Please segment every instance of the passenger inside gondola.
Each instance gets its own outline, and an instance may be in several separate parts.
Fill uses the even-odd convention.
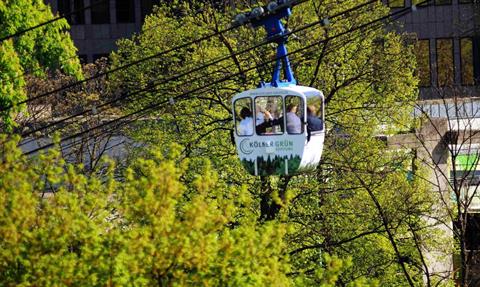
[[[241,109],[240,116],[241,120],[238,126],[238,134],[242,136],[253,135],[253,122],[252,113],[249,108],[245,107]]]
[[[278,96],[272,97],[259,97],[255,98],[255,105],[257,114],[256,119],[256,131],[257,135],[276,135],[283,134],[283,123],[281,128],[279,125],[281,118],[283,122],[283,101],[282,97]],[[258,115],[259,112],[261,116]]]
[[[298,107],[296,104],[289,104],[287,107],[286,122],[287,132],[290,134],[298,134],[302,133],[302,126],[300,117],[297,115],[297,111]],[[282,123],[280,124],[283,124],[283,120]]]
[[[286,131],[289,134],[299,134],[303,133],[302,118],[302,113],[298,114],[299,110],[299,106],[303,106],[300,97],[288,96],[286,99],[286,103],[288,103],[286,110],[286,115],[284,118],[282,111],[278,111],[281,109],[275,108],[275,114],[281,115],[273,118],[270,113],[266,110],[264,111],[266,115],[260,123],[257,120],[256,127],[256,131],[258,135],[275,134],[280,134],[285,132],[284,125],[286,121]],[[278,108],[278,105],[273,106]]]
[[[307,108],[307,128],[309,132],[312,132],[319,131],[323,130],[323,123],[321,119],[317,116],[317,112],[315,106],[311,105],[310,104]]]

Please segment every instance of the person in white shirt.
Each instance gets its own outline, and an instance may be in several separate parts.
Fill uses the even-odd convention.
[[[238,126],[238,135],[243,136],[248,136],[253,135],[253,120],[252,113],[249,108],[245,107],[243,108],[242,108],[240,112],[240,116],[241,120]]]

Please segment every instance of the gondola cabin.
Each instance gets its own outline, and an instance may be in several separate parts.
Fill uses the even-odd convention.
[[[243,165],[250,174],[259,176],[272,175],[291,175],[314,168],[318,165],[321,157],[325,135],[323,96],[322,92],[313,88],[295,85],[290,85],[282,87],[266,87],[245,91],[235,96],[232,101],[233,105],[235,127],[234,136],[238,154]]]
[[[237,24],[251,23],[253,27],[263,26],[267,33],[267,41],[277,43],[276,63],[270,84],[262,83],[259,88],[245,91],[237,95],[232,99],[234,124],[234,138],[240,160],[250,174],[259,176],[274,175],[291,175],[317,167],[321,157],[325,135],[324,114],[324,100],[322,92],[314,88],[297,85],[289,62],[286,44],[290,33],[284,27],[283,21],[291,15],[291,2],[286,0],[271,1],[266,7],[255,7],[250,13],[237,15],[236,20]],[[281,78],[282,71],[285,79]]]

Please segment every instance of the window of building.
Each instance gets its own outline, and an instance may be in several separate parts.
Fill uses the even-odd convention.
[[[474,74],[473,51],[473,42],[472,38],[461,38],[460,41],[460,47],[461,69],[461,77],[463,85],[474,85]]]
[[[479,85],[480,83],[480,36],[477,36],[473,38],[473,62],[474,70],[473,68],[474,75],[474,79],[475,85]]]
[[[83,0],[60,0],[56,3],[58,3],[58,12],[62,15],[66,15],[65,19],[72,25],[85,24],[85,20],[84,5]]]
[[[430,86],[431,82],[430,48],[430,44],[428,38],[423,40],[418,40],[415,46],[415,52],[416,56],[417,66],[416,72],[419,79],[419,85],[425,87]]]
[[[452,1],[450,0],[435,0],[435,5],[451,5],[452,3]]]
[[[412,0],[412,5],[418,5],[423,6],[431,3],[428,2],[425,2],[425,0]],[[423,4],[418,4],[421,3]],[[425,3],[422,3],[423,2]]]
[[[154,5],[159,5],[160,1],[161,0],[141,0],[141,13],[142,21],[148,15],[152,13]]]
[[[110,8],[109,1],[96,1],[98,2],[93,2],[91,6],[91,23],[94,24],[106,24],[110,23]]]
[[[117,23],[134,23],[135,21],[135,9],[134,0],[116,0],[116,13]]]
[[[73,2],[74,10],[76,13],[72,15],[72,24],[85,24],[85,21],[84,0],[74,0]]]
[[[439,86],[443,86],[452,85],[454,82],[454,66],[453,45],[453,41],[450,37],[450,39],[436,39],[437,65],[437,81]]]
[[[467,250],[479,250],[480,248],[480,236],[477,235],[480,234],[480,214],[476,213],[468,213],[467,216],[466,232],[465,236],[466,246]]]
[[[388,2],[388,6],[392,8],[401,8],[405,7],[405,0],[389,0]]]

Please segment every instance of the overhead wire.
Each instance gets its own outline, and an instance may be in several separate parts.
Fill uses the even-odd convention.
[[[145,111],[133,119],[130,119],[126,122],[119,122],[117,126],[110,127],[110,129],[105,131],[100,130],[100,131],[87,135],[90,137],[100,137],[106,134],[110,134],[111,132],[119,127],[126,126],[129,124],[138,120],[149,113],[149,111]],[[65,145],[62,145],[62,150],[67,150],[77,144],[76,142],[72,142]],[[328,51],[332,52],[336,47],[340,47],[345,44],[351,41],[353,39],[349,39],[343,43],[336,43],[334,47]],[[63,155],[67,157],[74,153],[75,153],[75,151],[71,151],[70,153]],[[381,23],[377,28],[376,26],[373,30],[375,30],[382,27]],[[207,90],[202,92],[206,92],[216,88],[211,88]],[[362,31],[362,35],[364,35],[365,31]],[[308,59],[303,59],[302,62],[307,60]],[[396,15],[401,17],[403,15]],[[256,68],[257,67],[253,67],[252,69]]]
[[[146,87],[107,102],[95,107],[95,110],[115,103],[119,101],[124,100],[155,87],[164,84],[168,82],[177,80],[192,73],[202,70],[232,58],[251,51],[275,41],[275,39],[268,39],[253,46],[223,57],[211,61],[207,63],[192,69],[162,80],[159,82],[150,84]],[[22,134],[21,136],[25,137],[46,129],[53,126],[73,119],[89,113],[93,111],[93,109],[87,109],[83,111],[54,122],[48,124],[42,127]],[[329,19],[334,19],[344,14],[350,13],[354,10],[359,9],[369,4],[377,2],[377,0],[371,0],[331,16]],[[285,33],[285,37],[311,28],[322,23],[322,20],[316,21],[289,32]]]
[[[111,131],[108,130],[106,131],[100,131],[97,133],[91,134],[88,136],[93,137],[99,137],[103,135],[107,134]],[[127,124],[138,120],[150,112],[146,111],[145,113],[141,114],[140,114],[134,119],[129,120]],[[62,149],[67,149],[77,144],[74,142],[64,145],[62,145]],[[352,41],[351,40],[350,38],[348,41],[339,43],[334,46],[335,47],[340,47],[348,42]],[[215,87],[208,89],[200,92],[204,93],[207,92],[213,89],[215,89]],[[69,154],[64,155],[67,157],[71,154],[75,152],[73,151]],[[303,62],[307,61],[307,59],[303,59],[299,62]],[[117,127],[110,127],[111,129],[115,129]]]
[[[361,27],[357,27],[357,29],[363,28]],[[336,35],[338,36],[334,36],[337,37],[341,35]],[[229,77],[234,76],[236,75],[232,75]],[[377,21],[380,20],[382,19],[378,19]],[[396,13],[394,14],[398,14],[400,13]],[[301,49],[299,50],[303,50],[305,49]],[[127,117],[129,116],[128,114]],[[182,96],[181,94],[180,96]],[[119,120],[118,118],[117,120]],[[400,10],[400,12],[401,12],[401,11]],[[297,52],[298,52],[298,51],[297,50]],[[191,92],[191,91],[190,90],[190,92]],[[137,112],[138,112],[138,111],[137,110]],[[131,115],[131,114],[130,113],[130,115]]]
[[[416,6],[405,8],[381,17],[369,22],[327,38],[313,43],[288,53],[287,56],[299,53],[324,42],[337,38],[354,31],[362,29],[370,25],[390,18],[394,16],[410,13],[412,11],[416,10]],[[126,125],[127,124],[136,120],[126,120],[130,117],[153,109],[169,102],[169,100],[165,100],[160,102],[154,103],[135,111],[110,121],[101,124],[84,131],[82,131],[60,139],[60,143],[70,140],[106,126],[125,120]],[[224,82],[233,77],[241,75],[242,72],[245,73],[259,67],[255,66],[247,69],[241,72],[234,73],[223,78],[209,83],[200,87],[181,94],[176,96],[173,100],[179,100],[192,93],[200,91],[210,86]],[[50,143],[24,153],[24,155],[30,155],[38,152],[42,150],[50,148],[56,144],[54,143]],[[259,65],[265,65],[283,58],[284,57],[274,57],[276,58],[268,61]],[[427,0],[420,3],[421,7],[422,8],[426,6],[421,4],[429,3],[432,0]]]
[[[142,95],[142,93],[149,93],[159,91],[154,89],[159,85],[155,84],[151,84],[146,87],[139,90],[134,91],[118,98],[116,98],[104,103],[102,103],[91,108],[67,117],[41,127],[21,134],[21,137],[24,138],[37,133],[45,130],[51,127],[64,123],[68,124],[75,123],[70,121],[80,116],[85,115],[91,113],[95,115],[99,114],[105,111],[109,110],[109,106],[121,101],[125,100],[133,96],[138,95]],[[205,77],[205,75],[201,75],[193,79],[189,79],[179,85],[190,83],[200,80]],[[221,69],[228,68],[235,66],[235,64],[231,64],[226,67],[210,72],[206,76],[210,76],[217,73],[221,72]],[[32,139],[29,141],[25,141],[21,142],[19,146],[23,146],[32,142],[36,139]],[[63,126],[61,127],[48,132],[53,133],[67,126]],[[162,81],[164,83],[169,81],[169,79]],[[105,108],[105,109],[99,111],[98,109]]]
[[[4,112],[9,110],[16,106],[28,103],[45,97],[62,91],[87,82],[96,79],[128,68],[146,61],[163,56],[164,55],[187,47],[204,41],[216,36],[223,34],[247,24],[234,23],[229,27],[224,29],[201,37],[183,44],[162,51],[146,57],[131,62],[112,69],[104,72],[99,73],[88,78],[78,81],[53,90],[13,104],[0,108],[0,112]],[[298,5],[305,2],[310,0],[292,0],[292,6]]]

